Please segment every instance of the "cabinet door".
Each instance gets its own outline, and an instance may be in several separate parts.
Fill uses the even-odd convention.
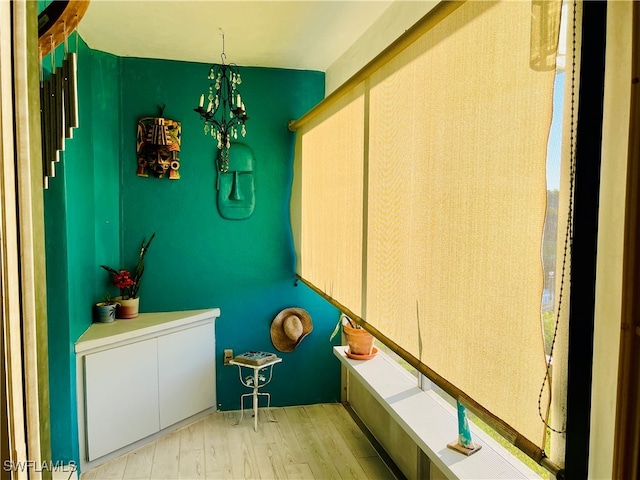
[[[191,416],[215,405],[215,345],[213,323],[209,323],[201,326],[191,328],[167,335],[158,338],[159,386],[160,428],[164,428]]]
[[[85,376],[86,426],[88,459],[93,460],[159,431],[157,355],[157,339],[148,340],[87,355],[84,362]]]

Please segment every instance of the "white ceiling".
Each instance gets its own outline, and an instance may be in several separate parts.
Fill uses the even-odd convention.
[[[78,28],[78,32],[91,48],[126,57],[157,58],[219,64],[222,50],[221,29],[225,35],[226,62],[246,66],[260,66],[324,71],[352,45],[391,4],[394,0],[339,0],[325,1],[303,0],[254,1],[234,0],[223,1],[215,0],[185,1],[171,0],[92,0]]]

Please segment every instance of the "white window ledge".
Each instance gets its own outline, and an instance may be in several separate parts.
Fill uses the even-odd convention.
[[[433,464],[449,479],[539,479],[540,477],[479,428],[471,424],[474,443],[482,445],[481,450],[469,457],[447,448],[447,444],[458,438],[456,409],[432,391],[424,391],[417,387],[417,380],[381,351],[373,359],[362,361],[348,358],[344,352],[345,346],[334,347],[334,354],[354,377],[361,381],[364,386],[428,457]]]

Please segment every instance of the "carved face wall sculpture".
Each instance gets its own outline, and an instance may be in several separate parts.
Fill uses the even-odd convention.
[[[181,122],[163,118],[144,117],[138,120],[136,149],[138,166],[136,175],[147,178],[150,174],[157,178],[162,178],[166,176],[170,179],[179,179],[180,160],[178,156],[181,142]]]
[[[255,207],[255,196],[254,173],[255,160],[252,152],[249,147],[243,144],[232,143],[229,152],[229,167],[227,172],[218,171],[217,190],[217,204],[220,215],[224,218],[234,220],[246,219],[251,216]]]

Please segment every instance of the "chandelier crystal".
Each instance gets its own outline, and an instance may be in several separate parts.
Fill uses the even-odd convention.
[[[228,172],[229,149],[231,145],[231,141],[237,139],[240,134],[243,138],[246,134],[245,122],[249,119],[246,113],[245,106],[238,86],[243,82],[237,65],[225,63],[226,56],[224,52],[224,33],[223,36],[223,50],[221,56],[222,64],[212,64],[209,71],[208,78],[210,82],[207,97],[204,93],[200,95],[198,106],[195,110],[204,122],[204,135],[210,135],[216,139],[220,155],[217,165],[219,172]],[[205,109],[205,98],[208,102]]]

